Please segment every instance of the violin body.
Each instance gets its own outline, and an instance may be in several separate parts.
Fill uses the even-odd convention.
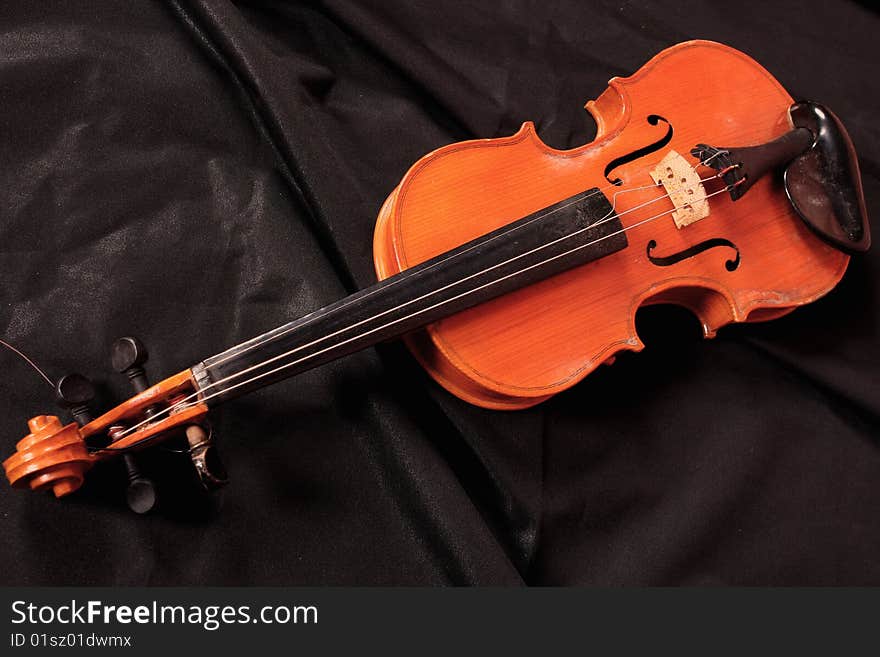
[[[568,151],[556,150],[541,142],[530,122],[511,137],[454,143],[426,155],[410,169],[381,209],[374,237],[374,263],[381,280],[587,189],[598,188],[609,198],[626,231],[628,248],[438,321],[403,338],[417,359],[438,383],[467,402],[499,410],[532,406],[573,385],[621,350],[642,350],[633,319],[640,306],[667,302],[684,306],[696,315],[707,338],[727,323],[761,321],[779,317],[828,293],[843,276],[850,257],[817,237],[792,208],[779,177],[763,176],[735,203],[725,193],[708,198],[709,216],[680,229],[670,216],[673,200],[658,197],[650,172],[670,149],[686,155],[697,142],[744,145],[765,143],[793,129],[788,111],[793,99],[765,69],[744,54],[715,42],[691,41],[662,51],[631,77],[612,79],[606,92],[585,106],[599,126],[594,142]]]

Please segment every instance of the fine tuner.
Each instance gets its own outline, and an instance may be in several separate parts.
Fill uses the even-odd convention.
[[[869,249],[870,236],[855,149],[840,120],[824,105],[795,101],[769,73],[743,53],[715,42],[691,41],[665,49],[629,78],[614,78],[599,98],[586,104],[599,129],[594,142],[565,152],[543,145],[529,122],[511,137],[468,141],[442,147],[416,162],[382,205],[373,238],[377,284],[222,352],[152,385],[146,375],[147,350],[137,338],[124,337],[112,344],[111,364],[131,382],[133,397],[99,416],[92,414],[93,385],[74,373],[55,382],[56,399],[73,421],[46,414],[30,418],[29,433],[3,465],[13,487],[53,491],[58,498],[76,491],[93,465],[120,456],[128,475],[128,506],[140,513],[154,508],[158,498],[155,485],[142,472],[136,453],[173,439],[184,448],[205,491],[226,484],[227,476],[217,457],[208,416],[213,406],[384,341],[401,337],[424,368],[442,386],[465,401],[500,411],[534,406],[568,388],[621,351],[643,348],[634,326],[635,310],[648,304],[675,303],[693,311],[709,338],[724,324],[776,319],[830,292],[843,276],[851,256]]]

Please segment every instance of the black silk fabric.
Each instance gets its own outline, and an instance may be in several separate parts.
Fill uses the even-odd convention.
[[[342,0],[304,2],[176,0],[37,3],[5,0],[0,7],[0,335],[31,355],[53,377],[77,370],[97,382],[101,411],[130,396],[127,381],[109,368],[109,346],[116,337],[138,334],[151,350],[147,371],[154,381],[374,282],[371,235],[379,207],[412,163],[431,150],[459,140],[507,136],[531,119],[549,145],[566,149],[590,141],[596,128],[582,104],[602,93],[610,76],[630,74],[663,48],[695,37],[722,41],[755,57],[797,98],[812,98],[832,108],[847,126],[859,152],[869,216],[880,213],[880,82],[875,67],[880,19],[865,3],[749,3]],[[880,585],[880,248],[853,260],[842,283],[826,297],[775,322],[727,327],[705,342],[692,315],[672,307],[639,311],[638,326],[647,350],[622,356],[567,392],[529,411],[495,412],[469,406],[434,384],[399,343],[369,350],[218,408],[211,420],[232,481],[219,498],[206,504],[187,483],[187,457],[157,449],[140,460],[160,487],[161,509],[144,517],[126,510],[124,474],[118,461],[96,467],[79,493],[65,499],[0,487],[0,582],[6,584],[229,585]],[[0,354],[0,442],[5,459],[35,414],[57,413],[49,386],[5,349]]]

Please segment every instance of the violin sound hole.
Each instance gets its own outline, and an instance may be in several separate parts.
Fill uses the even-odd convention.
[[[735,244],[728,240],[723,238],[712,238],[699,243],[695,245],[676,253],[665,256],[656,256],[651,253],[657,246],[656,241],[652,239],[647,243],[646,254],[651,263],[660,267],[667,267],[710,249],[718,247],[724,247],[733,249],[735,253],[735,257],[725,262],[725,269],[730,272],[736,271],[740,263],[740,253],[738,248]]]
[[[667,125],[667,130],[664,136],[657,141],[613,160],[605,167],[604,174],[609,183],[620,186],[624,182],[619,178],[610,179],[610,173],[616,168],[624,164],[628,163],[662,149],[671,141],[673,134],[673,128],[667,119],[655,114],[651,114],[646,119],[650,125],[655,126],[662,122]]]

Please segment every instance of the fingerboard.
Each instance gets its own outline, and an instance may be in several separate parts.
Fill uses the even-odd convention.
[[[628,243],[621,224],[606,197],[596,187],[556,203],[327,306],[209,358],[192,369],[205,401],[213,405],[409,332],[456,313],[577,266],[583,265],[625,248]]]

